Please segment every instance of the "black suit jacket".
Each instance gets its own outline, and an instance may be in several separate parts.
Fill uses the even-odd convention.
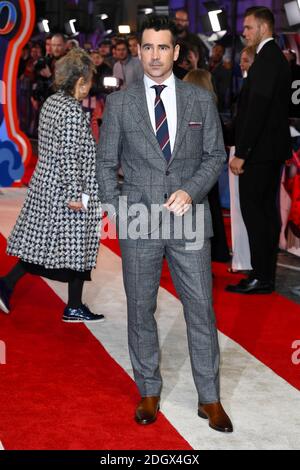
[[[291,84],[291,78],[290,69],[287,61],[277,44],[273,40],[265,44],[257,56],[249,71],[248,76],[243,85],[238,104],[235,139],[236,147],[235,155],[250,162],[275,161],[283,161],[291,157],[291,147],[288,117],[289,113],[289,104]]]

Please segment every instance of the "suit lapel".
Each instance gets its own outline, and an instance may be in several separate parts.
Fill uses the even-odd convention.
[[[142,130],[145,136],[157,153],[160,155],[164,162],[166,161],[160,147],[152,126],[148,110],[148,108],[145,89],[144,82],[141,80],[133,87],[127,92],[134,98],[130,101],[130,105],[132,116]]]
[[[161,150],[152,126],[148,110],[145,88],[143,80],[141,80],[128,90],[128,93],[132,98],[129,105],[131,114],[156,152],[160,155],[164,162],[166,162],[165,158]],[[176,87],[177,122],[177,129],[173,152],[168,165],[168,167],[176,156],[188,127],[189,122],[192,109],[192,101],[190,97],[191,93],[178,78],[175,79]]]
[[[186,88],[180,80],[176,78],[175,80],[176,92],[177,118],[177,128],[175,141],[171,159],[170,158],[169,165],[173,161],[181,145],[183,139],[187,130],[190,119],[189,120],[192,110],[192,103],[190,97],[190,90]]]

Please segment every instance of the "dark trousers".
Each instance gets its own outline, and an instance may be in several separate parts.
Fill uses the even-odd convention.
[[[276,262],[280,228],[280,222],[279,213],[277,205],[277,194],[279,189],[281,169],[281,163],[275,162],[265,162],[261,163],[245,164],[245,171],[239,178],[239,190],[241,211],[248,234],[250,247],[251,258],[251,262],[253,269],[253,277],[263,282],[274,283],[275,281]]]
[[[211,239],[211,249],[212,261],[221,262],[226,262],[230,260],[229,248],[227,244],[226,235],[223,218],[222,211],[220,203],[219,188],[218,181],[213,187],[208,194],[208,198],[211,212],[213,229],[214,235]]]

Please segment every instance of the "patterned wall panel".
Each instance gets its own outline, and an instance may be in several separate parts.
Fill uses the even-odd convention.
[[[31,155],[31,147],[27,137],[19,130],[19,122],[17,110],[17,74],[20,55],[23,47],[29,39],[35,20],[33,0],[11,0],[9,1],[0,1],[0,187],[10,186],[17,182],[20,182],[24,173],[25,167],[29,160]]]

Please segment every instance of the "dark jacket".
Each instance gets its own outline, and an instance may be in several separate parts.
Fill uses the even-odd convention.
[[[257,56],[249,71],[248,76],[243,85],[238,104],[235,139],[236,143],[236,156],[245,159],[250,162],[273,161],[283,161],[290,158],[291,150],[289,126],[289,105],[291,82],[290,68],[286,59],[275,41],[271,41],[265,44]]]

